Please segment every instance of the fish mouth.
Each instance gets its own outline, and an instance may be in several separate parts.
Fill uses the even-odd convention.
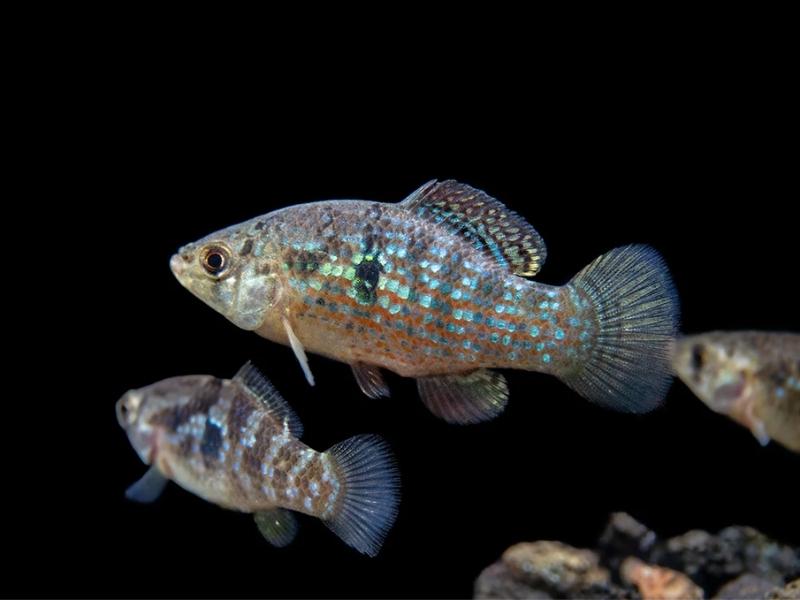
[[[173,274],[178,278],[182,276],[185,266],[185,262],[182,257],[178,254],[173,254],[170,260],[170,268]]]

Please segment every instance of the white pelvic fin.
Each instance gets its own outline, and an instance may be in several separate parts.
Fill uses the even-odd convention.
[[[168,481],[168,479],[161,474],[155,466],[151,466],[143,476],[126,490],[125,497],[130,500],[142,503],[150,503],[156,500],[162,493]]]
[[[305,375],[308,382],[311,386],[315,386],[315,381],[308,364],[308,360],[302,344],[295,334],[287,317],[283,317],[282,321],[290,343],[290,345]]]

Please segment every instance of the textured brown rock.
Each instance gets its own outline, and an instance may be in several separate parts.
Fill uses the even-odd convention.
[[[650,555],[657,541],[657,537],[655,533],[626,513],[613,513],[605,529],[598,542],[598,550],[603,564],[616,571],[626,557],[633,556],[649,562]]]
[[[783,584],[786,579],[800,573],[800,556],[796,550],[772,540],[753,528],[736,526],[726,528],[716,535],[701,531],[692,531],[669,540],[653,554],[652,561],[683,572],[706,589],[714,590],[742,574],[750,573],[779,585]]]
[[[475,583],[474,592],[474,598],[481,600],[496,600],[507,599],[516,600],[520,599],[549,600],[554,597],[544,591],[535,589],[528,585],[515,579],[507,566],[501,562],[497,562],[482,571]]]
[[[776,589],[775,584],[764,579],[751,574],[744,574],[720,588],[713,598],[717,600],[751,600],[764,599],[771,592]]]
[[[768,600],[800,600],[800,579],[796,579],[784,587],[773,591],[767,596]]]
[[[542,541],[538,542],[517,544],[508,549],[502,556],[502,562],[506,565],[517,580],[522,581],[533,587],[553,591],[562,597],[581,589],[607,584],[611,581],[608,571],[598,566],[598,558],[595,553],[587,550],[581,550],[556,542]]]
[[[703,590],[684,574],[662,567],[647,564],[636,558],[631,557],[622,562],[621,575],[623,580],[636,586],[644,600],[698,600],[704,597]]]

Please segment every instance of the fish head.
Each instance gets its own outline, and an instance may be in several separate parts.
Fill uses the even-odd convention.
[[[166,435],[173,433],[193,415],[191,403],[206,405],[205,402],[197,402],[198,394],[207,393],[209,382],[217,380],[210,376],[195,375],[170,378],[142,388],[128,391],[116,403],[117,420],[126,433],[132,446],[145,464],[154,464],[158,457],[160,446],[166,445]]]
[[[254,331],[261,326],[267,316],[280,300],[282,288],[278,258],[264,252],[265,236],[254,236],[252,226],[245,223],[212,234],[196,242],[185,245],[170,259],[170,268],[180,283],[194,295],[242,329]]]
[[[727,343],[725,339],[712,334],[682,337],[676,343],[673,359],[673,364],[675,372],[697,397],[716,412],[731,415],[738,410],[737,406],[746,394],[748,377],[750,366],[745,357],[738,355],[734,347]]]

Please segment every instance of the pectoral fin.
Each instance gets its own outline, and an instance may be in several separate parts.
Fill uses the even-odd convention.
[[[308,382],[312,386],[316,385],[315,384],[314,378],[309,367],[307,357],[302,344],[295,334],[288,319],[284,316],[282,320],[291,347],[294,352],[296,357],[299,362]]]
[[[470,373],[445,375],[421,378],[417,380],[419,392],[422,400],[431,412],[449,423],[462,424],[471,424],[493,419],[504,410],[508,399],[508,388],[503,375],[486,369],[480,369]]]
[[[162,493],[168,481],[168,479],[161,474],[155,466],[151,466],[143,476],[126,490],[125,497],[130,500],[142,503],[150,503],[156,500]]]
[[[298,527],[295,516],[288,510],[280,508],[276,508],[271,510],[258,512],[254,514],[254,519],[260,532],[269,543],[276,547],[284,547],[291,543],[296,535]]]
[[[358,362],[351,365],[354,375],[359,386],[363,393],[370,398],[376,399],[382,397],[390,397],[390,391],[383,377],[379,367]]]

